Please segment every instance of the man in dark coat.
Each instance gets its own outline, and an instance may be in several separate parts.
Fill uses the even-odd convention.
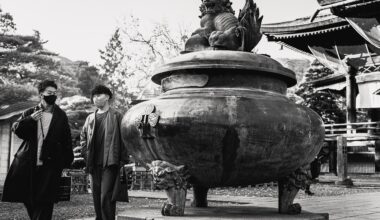
[[[119,168],[128,161],[128,157],[126,148],[122,141],[120,130],[122,115],[114,109],[110,107],[110,101],[112,97],[112,92],[106,86],[98,85],[92,91],[91,99],[97,108],[96,111],[88,116],[82,129],[80,142],[82,148],[82,152],[85,158],[87,170],[90,174],[91,178],[91,184],[94,202],[94,206],[96,214],[96,220],[115,220],[116,201],[120,201],[119,197],[120,191]],[[121,199],[125,201],[126,199]]]
[[[37,220],[51,219],[53,210],[54,202],[56,202],[60,178],[63,168],[69,168],[73,160],[73,154],[71,142],[71,134],[66,113],[55,105],[57,86],[54,81],[44,80],[38,86],[39,95],[41,100],[38,106],[29,109],[22,113],[22,116],[13,124],[12,129],[15,134],[23,141],[16,154],[9,170],[4,184],[2,201],[7,202],[19,202],[25,204],[30,219]]]

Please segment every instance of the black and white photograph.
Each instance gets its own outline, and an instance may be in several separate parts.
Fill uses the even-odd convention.
[[[380,220],[380,0],[57,0],[0,0],[0,220],[239,220],[253,219],[268,220],[326,220],[331,219],[354,220]]]

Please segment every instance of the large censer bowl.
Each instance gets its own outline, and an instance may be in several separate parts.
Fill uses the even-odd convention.
[[[287,88],[296,84],[295,73],[269,57],[248,52],[213,50],[188,53],[176,57],[158,69],[152,79],[156,83],[161,85],[164,93],[158,97],[141,103],[131,108],[124,117],[122,123],[122,135],[130,153],[139,161],[149,163],[155,160],[161,160],[180,165],[186,165],[191,173],[190,183],[207,188],[219,186],[240,186],[275,181],[290,174],[298,168],[311,162],[321,147],[324,135],[321,118],[312,110],[294,103],[285,96]]]

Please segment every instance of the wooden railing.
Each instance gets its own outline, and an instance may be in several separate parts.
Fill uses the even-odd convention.
[[[348,138],[367,139],[365,140],[376,139],[380,139],[380,122],[359,122],[357,123],[352,123],[330,124],[326,124],[324,125],[325,129],[325,136],[326,140],[334,139],[338,136],[344,136]]]
[[[328,124],[324,124],[325,130],[325,140],[328,144],[330,149],[335,149],[336,155],[336,159],[332,161],[336,161],[336,166],[334,170],[336,171],[341,182],[345,182],[347,178],[348,167],[347,158],[348,154],[356,155],[356,157],[367,155],[374,158],[373,164],[369,163],[369,165],[366,163],[362,164],[350,165],[351,172],[355,172],[352,170],[361,171],[372,173],[376,172],[375,171],[375,165],[377,158],[375,150],[376,146],[375,147],[376,140],[380,140],[380,122],[360,122],[356,123]]]
[[[71,181],[71,193],[74,194],[79,194],[88,193],[88,189],[90,188],[90,184],[88,174],[83,171],[85,170],[77,169],[67,169],[62,172],[64,172],[64,176],[70,177]]]

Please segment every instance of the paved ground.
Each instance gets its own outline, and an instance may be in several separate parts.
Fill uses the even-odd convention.
[[[117,220],[232,220],[245,220],[249,219],[272,220],[328,220],[328,214],[319,214],[304,212],[300,214],[296,215],[279,214],[275,208],[262,207],[258,207],[249,205],[243,205],[237,206],[229,205],[222,207],[223,206],[218,207],[198,208],[186,207],[185,214],[184,216],[178,216],[174,217],[162,216],[158,209],[147,208],[128,210],[118,216]]]
[[[299,199],[294,202],[300,203],[304,213],[329,213],[329,219],[360,220],[366,220],[370,219],[375,220],[380,220],[380,192],[373,193],[364,193],[344,196],[330,197],[311,197],[307,199]],[[231,202],[241,204],[240,207],[250,207],[254,206],[256,210],[261,211],[264,209],[265,213],[271,212],[276,219],[278,218],[276,213],[277,207],[277,199],[273,198],[233,196],[223,196],[211,195],[208,197],[210,201],[216,201]],[[165,193],[156,191],[152,192],[142,191],[130,191],[130,197],[155,198],[166,199]],[[299,218],[289,216],[289,219],[312,219],[302,216]],[[148,210],[135,210],[137,211],[145,212]],[[191,198],[191,192],[186,198]],[[89,218],[85,220],[91,220],[95,218]],[[239,210],[239,208],[234,208],[233,210]],[[159,213],[159,209],[155,211]],[[264,218],[267,219],[274,219],[272,218]]]
[[[296,199],[294,203],[300,203],[304,212],[319,213],[329,213],[329,219],[360,220],[364,220],[373,219],[380,220],[380,189],[379,192],[371,193],[352,194],[343,196],[323,197],[309,197],[306,199]],[[254,197],[234,196],[230,196],[208,195],[208,201],[218,201],[239,203],[245,206],[265,207],[275,209],[277,210],[278,202],[275,198]],[[373,175],[367,178],[364,176],[353,176],[352,178],[356,186],[365,187],[371,187],[380,188],[380,177]],[[156,198],[166,198],[165,194],[161,192],[130,191],[130,196]],[[320,177],[320,182],[331,183],[336,181],[337,177],[333,175],[324,175]],[[192,198],[191,192],[186,198]]]
[[[372,175],[370,178],[362,177],[353,177],[354,183],[357,186],[364,187],[379,188],[379,192],[364,193],[341,196],[317,197],[308,197],[304,199],[297,199],[293,202],[301,204],[304,215],[299,217],[293,216],[278,216],[277,211],[278,202],[276,198],[233,196],[209,195],[208,198],[209,201],[216,201],[236,203],[240,207],[228,206],[233,209],[229,211],[220,207],[213,207],[211,213],[225,212],[228,214],[232,212],[247,212],[250,208],[263,213],[262,217],[256,218],[245,218],[249,219],[315,219],[317,218],[308,217],[308,213],[329,213],[329,219],[360,220],[366,220],[370,219],[375,220],[380,220],[380,176],[376,176]],[[149,198],[166,199],[165,193],[160,191],[130,191],[129,194],[132,197]],[[337,180],[336,176],[332,175],[325,175],[320,177],[320,182],[331,183]],[[161,210],[152,210],[142,209],[140,210],[132,210],[130,211],[143,213],[149,216],[149,213],[159,213]],[[182,219],[195,219],[191,217],[192,213],[201,211],[188,209],[189,218],[179,218]],[[213,219],[206,215],[206,218],[198,217],[197,219]],[[187,196],[188,199],[192,197],[191,191]],[[89,218],[85,220],[92,220],[95,218]],[[157,219],[168,219],[166,218],[154,218]]]
[[[354,176],[353,179],[356,186],[364,187],[379,188],[379,192],[364,193],[341,196],[317,197],[308,197],[304,199],[296,199],[295,202],[301,204],[304,213],[328,213],[331,220],[332,219],[357,220],[380,219],[380,175],[377,176],[373,175],[369,178],[361,177],[359,178]],[[272,212],[274,217],[277,209],[277,198],[235,196],[208,195],[209,201],[231,202],[239,205],[238,209],[232,206],[231,212],[246,211],[248,207],[253,207],[257,211]],[[166,196],[164,192],[156,191],[129,191],[129,195],[132,197],[166,199]],[[332,175],[325,175],[320,177],[320,182],[329,183],[333,183],[337,178]],[[214,206],[215,212],[220,212],[224,210]],[[289,216],[289,219],[304,219],[302,218],[297,218]],[[188,199],[192,197],[191,191],[187,197]],[[88,218],[85,220],[92,220],[95,218]],[[159,210],[151,210],[154,212],[159,212]],[[274,219],[272,218],[263,218],[266,219]],[[205,219],[210,219],[209,217]]]
[[[380,192],[375,193],[366,193],[343,196],[335,197],[312,197],[305,199],[295,200],[296,203],[300,203],[304,211],[315,213],[329,213],[330,219],[340,219],[351,220],[366,219],[380,220]],[[277,199],[273,198],[267,198],[259,197],[255,198],[251,197],[231,196],[209,196],[209,201],[218,201],[242,203],[252,206],[273,208],[277,208]],[[153,192],[131,191],[129,195],[137,197],[162,198],[166,198],[164,192]],[[191,199],[191,194],[187,196]]]

